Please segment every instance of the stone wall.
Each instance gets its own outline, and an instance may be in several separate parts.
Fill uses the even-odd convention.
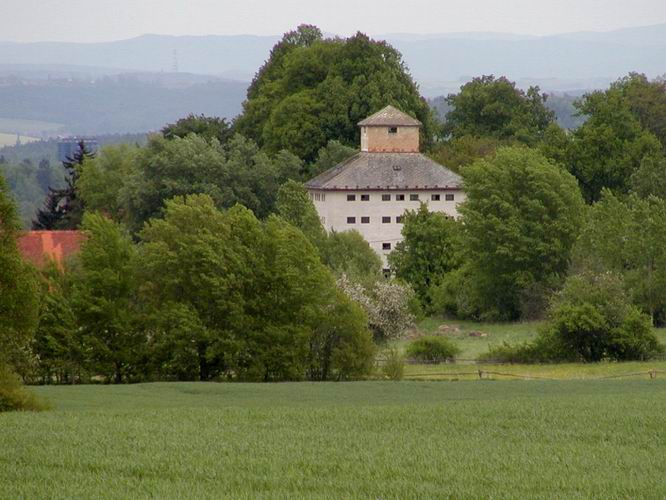
[[[390,127],[376,126],[365,126],[361,128],[361,150],[367,152],[419,152],[419,127],[414,126],[406,127],[396,127],[396,133],[390,133]]]

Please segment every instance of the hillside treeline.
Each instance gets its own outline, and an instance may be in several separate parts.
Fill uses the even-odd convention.
[[[5,345],[15,345],[5,361],[30,381],[126,381],[166,379],[313,380],[360,378],[370,373],[376,350],[403,332],[418,314],[439,314],[493,321],[546,317],[548,326],[536,344],[507,348],[508,356],[545,360],[647,359],[661,350],[650,328],[666,320],[666,252],[666,175],[666,95],[664,82],[632,73],[606,90],[585,95],[576,105],[587,121],[570,133],[560,127],[537,87],[522,91],[506,78],[478,77],[447,98],[450,109],[443,124],[435,118],[394,48],[360,34],[346,39],[325,39],[316,27],[304,26],[283,36],[251,84],[241,117],[234,121],[193,115],[166,126],[143,146],[110,146],[91,156],[84,149],[68,163],[64,187],[51,189],[36,222],[36,228],[80,228],[88,235],[79,257],[67,263],[65,271],[52,267],[39,274],[12,258],[13,269],[0,275],[0,279],[25,279],[27,293],[10,299],[12,307],[29,310],[22,323],[0,328]],[[462,175],[467,196],[458,221],[428,212],[426,207],[406,215],[402,242],[390,257],[394,278],[383,278],[378,257],[357,232],[325,233],[302,183],[354,153],[359,140],[355,121],[390,103],[424,122],[423,143],[429,155]],[[15,230],[5,229],[7,250],[12,248]]]

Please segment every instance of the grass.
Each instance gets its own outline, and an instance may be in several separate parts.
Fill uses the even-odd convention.
[[[50,399],[54,412],[0,414],[0,498],[286,498],[500,498],[539,497],[656,498],[666,496],[666,397],[666,378],[657,380],[465,382],[394,382],[247,384],[166,383],[114,386],[37,387],[38,394]]]

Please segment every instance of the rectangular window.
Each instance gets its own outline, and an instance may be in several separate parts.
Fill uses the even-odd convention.
[[[364,216],[366,217],[361,217],[361,223],[366,224],[370,223],[370,217]]]
[[[389,127],[388,132],[390,134],[397,134],[398,130],[398,128],[396,127]]]
[[[353,194],[348,194],[347,197],[347,201],[354,201],[356,200],[356,196]]]
[[[390,223],[391,221],[391,217],[389,216],[383,216],[382,219],[382,223]]]
[[[355,224],[356,222],[356,218],[354,217],[347,217],[347,223],[350,224]]]
[[[362,194],[361,197],[361,201],[369,201],[370,199],[370,195],[368,194]]]
[[[322,193],[321,196],[321,201],[325,201],[325,193]]]
[[[417,194],[410,194],[410,201],[418,201],[419,199],[419,195]]]
[[[382,194],[382,201],[391,201],[391,195],[389,194]]]
[[[405,199],[405,195],[403,194],[397,194],[396,197],[396,201],[404,201]]]
[[[382,250],[391,250],[391,243],[382,243]]]
[[[448,201],[454,201],[454,194],[446,194],[445,196],[445,200]]]
[[[397,216],[396,219],[396,223],[402,224],[403,222],[403,216]]]
[[[440,195],[438,194],[432,194],[431,197],[431,201],[440,201]]]

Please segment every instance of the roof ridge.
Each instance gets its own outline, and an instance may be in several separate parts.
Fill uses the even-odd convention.
[[[422,124],[419,120],[413,117],[399,109],[389,104],[366,118],[358,122],[358,126],[390,126],[394,125],[401,126],[421,126]]]

